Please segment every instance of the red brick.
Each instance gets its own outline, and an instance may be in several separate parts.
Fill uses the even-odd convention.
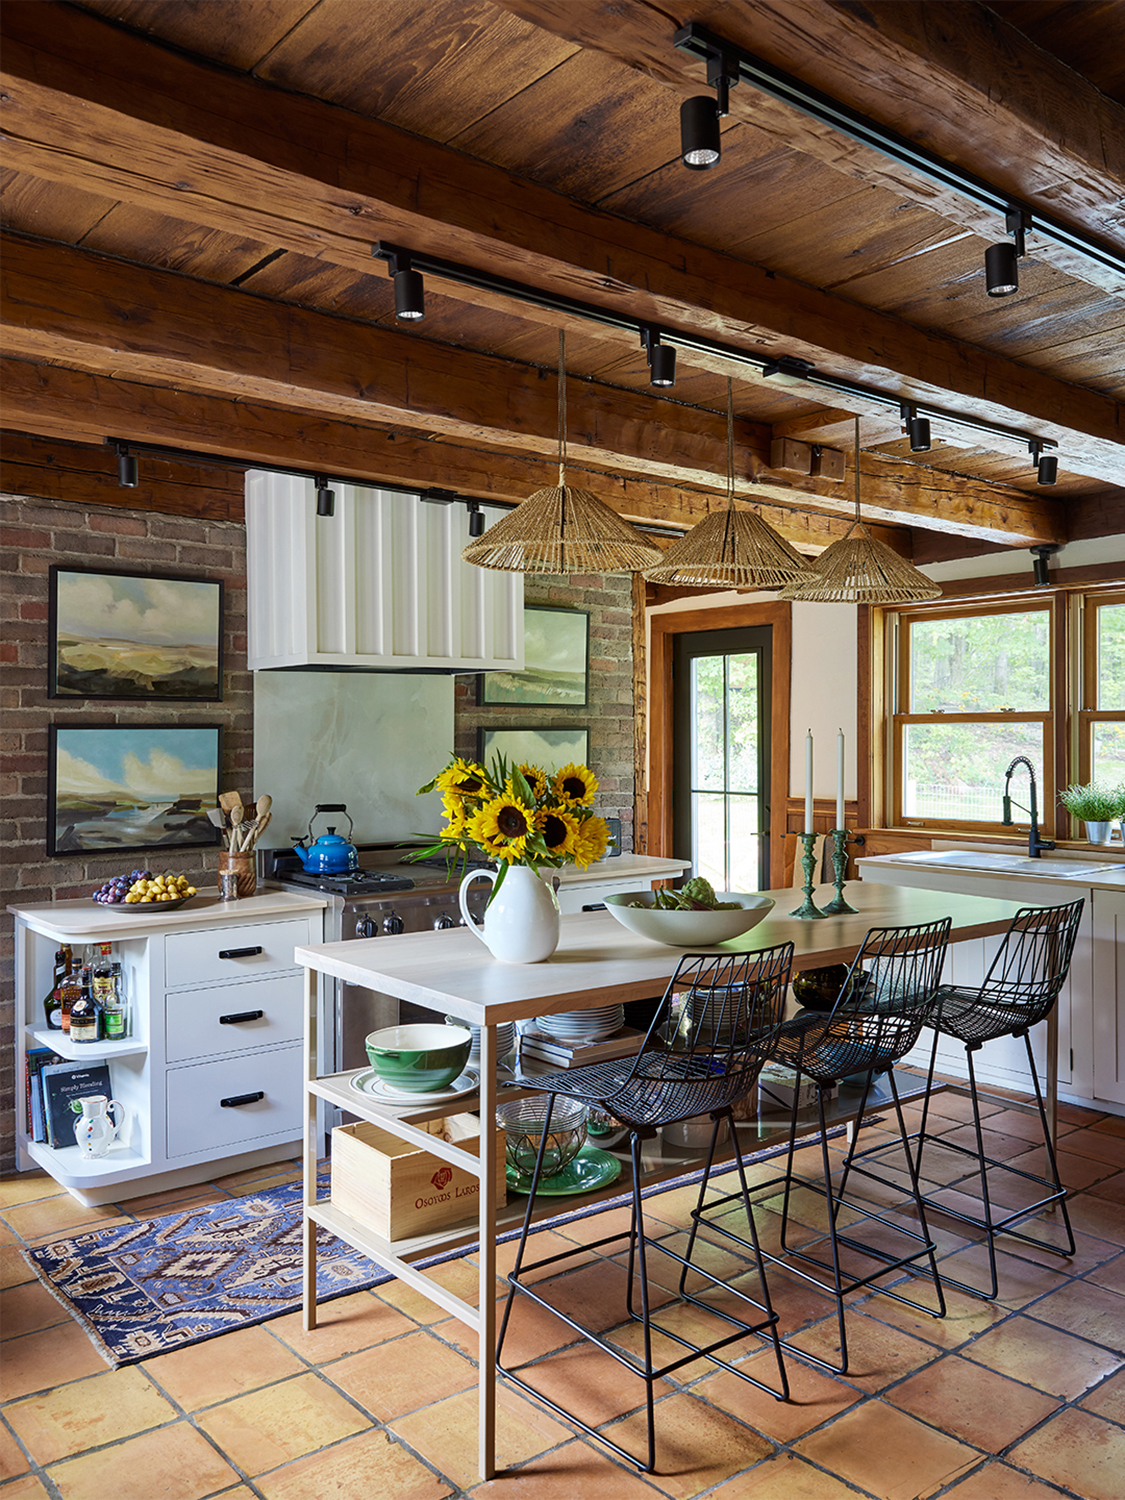
[[[0,662],[15,662],[17,655],[16,643],[7,640],[0,641]]]
[[[51,544],[51,534],[47,532],[5,526],[0,528],[0,544],[18,549],[50,548]]]
[[[145,536],[148,530],[146,522],[132,515],[114,512],[104,512],[90,511],[86,522],[92,530],[120,535]]]
[[[127,558],[171,562],[176,560],[177,549],[174,544],[147,540],[134,540],[122,539],[117,548],[117,555],[123,559]]]
[[[21,619],[32,621],[46,621],[49,613],[47,602],[29,599],[20,605],[20,615]]]

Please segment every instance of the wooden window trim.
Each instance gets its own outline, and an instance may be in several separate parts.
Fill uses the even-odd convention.
[[[1077,780],[1085,784],[1093,779],[1093,725],[1102,722],[1125,723],[1125,705],[1118,709],[1103,706],[1097,667],[1097,620],[1100,607],[1125,605],[1125,590],[1085,593],[1082,598],[1083,609],[1081,650],[1082,670],[1080,706],[1076,709],[1077,727]]]

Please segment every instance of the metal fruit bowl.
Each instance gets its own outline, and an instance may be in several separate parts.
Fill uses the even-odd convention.
[[[534,1169],[544,1129],[549,1101],[545,1098],[522,1098],[497,1105],[496,1118],[506,1135],[506,1157],[510,1166],[521,1175],[529,1177]],[[553,1176],[569,1164],[583,1146],[587,1136],[586,1106],[579,1102],[556,1096],[544,1153],[542,1176]]]
[[[767,916],[775,904],[772,898],[753,893],[715,892],[718,901],[738,903],[738,910],[698,911],[665,910],[654,908],[655,892],[639,891],[606,896],[606,909],[625,927],[639,936],[664,945],[688,949],[709,947],[737,937],[750,930]]]

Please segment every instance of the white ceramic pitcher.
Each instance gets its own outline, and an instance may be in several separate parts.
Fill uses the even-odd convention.
[[[114,1140],[119,1138],[126,1119],[125,1106],[119,1101],[99,1095],[86,1097],[76,1101],[81,1107],[81,1116],[75,1121],[75,1135],[82,1157],[91,1159],[105,1156]],[[110,1115],[113,1110],[119,1111],[116,1121]]]
[[[466,925],[486,945],[497,960],[510,963],[531,963],[544,960],[554,952],[558,944],[560,913],[554,891],[530,866],[512,865],[508,869],[499,891],[494,893],[485,912],[483,924],[476,923],[467,905],[467,890],[472,881],[483,878],[495,885],[499,873],[489,870],[472,871],[464,877],[459,890],[459,906]]]

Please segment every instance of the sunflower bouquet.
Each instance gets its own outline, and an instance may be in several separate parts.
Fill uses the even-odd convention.
[[[510,764],[500,755],[487,767],[458,757],[419,791],[419,795],[440,789],[447,822],[434,844],[407,857],[417,860],[445,853],[451,866],[461,857],[482,852],[500,865],[494,889],[498,890],[508,867],[514,864],[540,868],[556,868],[573,863],[582,869],[603,857],[610,841],[606,822],[591,811],[598,783],[587,766],[570,763],[549,774],[533,764]]]

